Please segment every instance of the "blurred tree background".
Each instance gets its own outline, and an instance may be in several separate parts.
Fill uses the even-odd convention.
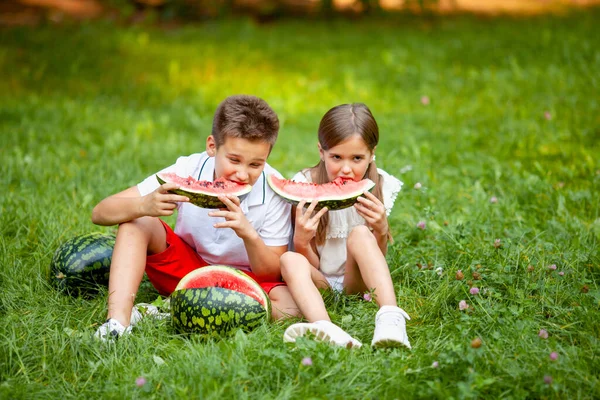
[[[412,13],[427,14],[476,13],[485,15],[516,14],[562,13],[570,9],[600,5],[600,0],[1,0],[0,5],[0,25],[33,25],[47,21],[58,23],[72,19],[85,19],[103,17],[108,17],[134,23],[142,21],[154,23],[191,23],[205,20],[238,16],[249,16],[260,22],[268,22],[276,19],[305,17],[318,18],[330,18],[340,16],[355,18],[387,13]]]

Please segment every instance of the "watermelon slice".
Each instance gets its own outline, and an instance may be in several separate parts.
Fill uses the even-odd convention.
[[[293,204],[297,204],[304,199],[308,205],[315,199],[319,201],[316,210],[326,207],[330,210],[337,210],[349,207],[356,203],[357,198],[366,191],[370,191],[376,184],[369,179],[364,179],[358,182],[351,179],[345,179],[340,177],[329,183],[321,184],[298,182],[285,179],[281,179],[274,175],[268,175],[267,180],[268,184],[276,193],[287,201]]]
[[[184,276],[171,295],[171,312],[174,326],[177,331],[184,333],[196,333],[214,335],[221,335],[239,327],[245,330],[251,330],[270,317],[271,311],[271,304],[268,296],[257,282],[242,272],[234,268],[225,266],[207,266],[193,271]]]
[[[189,197],[191,203],[199,207],[206,208],[226,208],[225,204],[219,200],[217,196],[222,195],[234,195],[241,199],[252,190],[252,186],[247,184],[240,184],[221,178],[212,181],[199,181],[192,177],[185,178],[173,173],[160,173],[155,176],[161,185],[167,182],[179,184],[180,188],[169,192]]]

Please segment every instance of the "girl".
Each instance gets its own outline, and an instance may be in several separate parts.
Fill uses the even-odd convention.
[[[295,210],[294,252],[287,252],[281,256],[282,275],[302,313],[310,323],[296,323],[287,328],[284,334],[284,342],[295,342],[297,338],[311,332],[316,339],[347,347],[360,347],[362,343],[331,322],[319,290],[329,288],[351,294],[374,290],[375,299],[380,308],[376,316],[375,329],[372,346],[383,347],[410,346],[406,331],[406,319],[410,319],[407,313],[398,307],[391,277],[385,257],[390,236],[387,218],[402,184],[399,180],[376,167],[374,154],[379,138],[378,126],[368,107],[360,103],[339,105],[329,110],[321,120],[318,132],[320,161],[315,167],[303,170],[294,176],[293,180],[303,182],[326,183],[338,177],[350,178],[357,182],[367,177],[376,183],[372,193],[366,191],[353,207],[329,212],[324,208],[315,214],[316,201],[304,210],[305,202],[299,203]]]

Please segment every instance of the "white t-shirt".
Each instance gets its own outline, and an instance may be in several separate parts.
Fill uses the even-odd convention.
[[[327,278],[334,289],[340,289],[339,285],[343,285],[343,279],[347,255],[347,249],[346,244],[348,235],[354,227],[361,225],[365,225],[366,221],[360,216],[354,207],[351,207],[339,210],[328,211],[329,217],[329,222],[326,232],[325,242],[317,247],[320,262],[319,269]],[[378,172],[383,179],[382,189],[386,214],[389,216],[397,196],[403,184],[400,180],[378,168]],[[309,168],[297,173],[292,179],[298,182],[312,182]]]
[[[229,265],[240,269],[249,270],[249,259],[242,239],[237,236],[234,230],[227,228],[213,228],[214,224],[226,220],[221,217],[211,217],[207,214],[213,210],[201,208],[189,203],[177,203],[178,214],[174,232],[193,248],[207,262],[212,265]],[[267,246],[283,246],[288,245],[292,230],[290,205],[274,193],[266,181],[266,176],[272,174],[281,177],[278,171],[266,164],[264,170],[250,192],[241,202],[241,208],[246,217]],[[199,180],[214,181],[214,157],[210,157],[204,152],[178,158],[175,164],[164,169],[159,172],[175,172],[178,176],[186,177],[191,176]],[[151,175],[136,186],[142,196],[149,194],[160,186],[155,175]]]

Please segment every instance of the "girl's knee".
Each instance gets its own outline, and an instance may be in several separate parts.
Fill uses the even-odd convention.
[[[374,241],[375,239],[372,233],[368,227],[364,225],[360,225],[353,228],[349,234],[347,240],[347,246],[352,248],[356,248],[364,245],[366,241]]]
[[[308,261],[303,255],[293,252],[289,251],[280,256],[280,262],[281,272],[284,279],[288,278],[294,274],[299,273],[305,270],[310,271],[304,267],[308,265]]]

